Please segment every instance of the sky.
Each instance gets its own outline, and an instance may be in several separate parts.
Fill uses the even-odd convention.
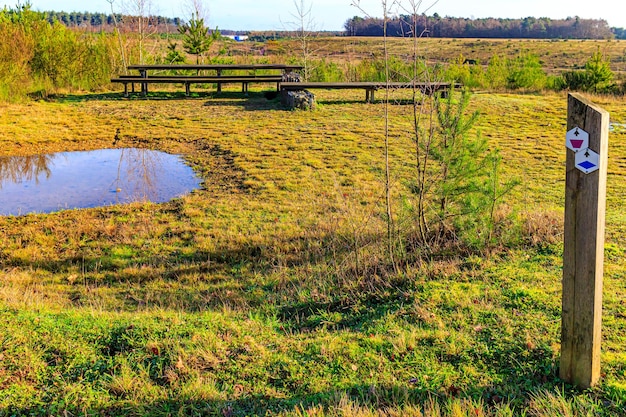
[[[343,30],[344,22],[354,16],[362,16],[383,17],[383,0],[200,0],[209,10],[208,26],[222,29],[243,30],[292,30],[298,27],[295,22],[297,13],[295,3],[302,2],[311,9],[311,26],[307,29],[324,30]],[[412,3],[420,5],[418,12],[430,15],[437,13],[442,16],[477,18],[489,17],[504,18],[543,17],[562,18],[578,16],[582,18],[599,18],[607,20],[610,26],[626,28],[626,1],[622,0],[449,0],[386,0],[386,4],[399,3],[405,6]],[[106,0],[30,0],[34,10],[75,11],[83,11],[111,13],[111,4]],[[153,4],[152,10],[163,16],[187,18],[190,0],[148,0]],[[119,13],[119,6],[124,0],[113,0],[113,8]],[[7,7],[14,7],[18,0],[6,3]],[[393,7],[390,15],[399,14],[397,7]],[[360,7],[354,7],[355,2],[360,3]]]

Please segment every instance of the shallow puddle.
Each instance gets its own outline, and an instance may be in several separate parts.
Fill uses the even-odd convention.
[[[0,157],[0,215],[21,215],[34,212],[47,213],[65,209],[84,208],[130,203],[136,201],[164,202],[183,195],[199,187],[201,181],[180,156],[157,151],[133,148],[107,149],[84,152],[70,152],[22,157]]]

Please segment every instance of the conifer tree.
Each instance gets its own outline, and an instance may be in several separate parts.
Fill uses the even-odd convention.
[[[602,91],[609,90],[613,80],[614,74],[611,69],[609,60],[605,59],[599,50],[598,50],[586,64],[585,69],[587,81],[587,89],[597,93]]]
[[[204,19],[199,17],[198,13],[194,12],[190,21],[180,26],[179,31],[183,36],[183,47],[186,52],[193,55],[196,55],[196,64],[199,64],[200,56],[208,51],[214,40],[218,38],[219,34],[217,29],[211,34],[209,34],[209,29],[205,26]]]

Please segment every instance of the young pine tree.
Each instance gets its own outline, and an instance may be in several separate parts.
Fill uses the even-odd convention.
[[[194,13],[191,20],[187,23],[179,27],[179,31],[183,36],[183,47],[186,52],[193,55],[196,55],[196,64],[199,64],[201,55],[205,53],[209,50],[211,45],[219,36],[219,32],[217,29],[210,35],[208,28],[205,26],[204,19],[199,17],[199,13]]]
[[[610,67],[610,62],[604,58],[600,51],[598,50],[585,65],[585,70],[588,90],[595,92],[595,93],[599,92],[608,91],[611,87],[614,75]]]

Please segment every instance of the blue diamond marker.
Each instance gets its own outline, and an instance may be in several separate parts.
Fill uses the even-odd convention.
[[[577,164],[581,167],[587,170],[588,170],[595,167],[596,165],[588,161],[584,161],[584,162]]]
[[[587,149],[579,151],[575,155],[575,167],[586,174],[593,172],[599,169],[599,155],[591,149]]]

